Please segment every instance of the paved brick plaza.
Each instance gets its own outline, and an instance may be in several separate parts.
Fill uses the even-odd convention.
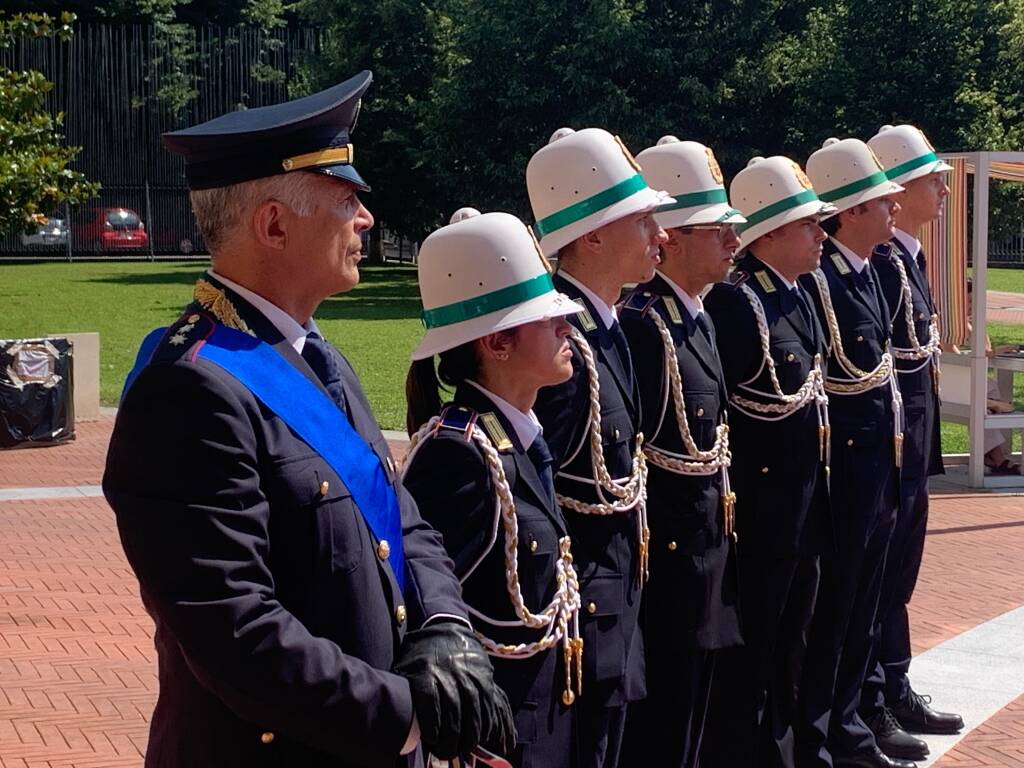
[[[147,737],[147,722],[156,694],[155,657],[151,641],[152,626],[138,599],[136,583],[122,555],[111,513],[102,498],[84,496],[0,501],[0,767],[103,768],[141,765]],[[935,496],[921,581],[912,609],[916,654],[984,622],[1024,604],[1024,497],[964,494]],[[0,452],[0,488],[92,486],[99,483],[111,419],[79,426],[79,440],[56,448]],[[1024,767],[1024,700],[1022,696],[977,728],[935,764],[943,768]]]

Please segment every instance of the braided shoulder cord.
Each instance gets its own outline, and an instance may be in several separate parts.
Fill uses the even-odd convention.
[[[829,401],[825,386],[825,377],[822,371],[820,353],[815,353],[814,364],[800,387],[791,395],[784,394],[777,376],[774,359],[770,351],[770,334],[762,303],[749,287],[741,284],[740,288],[752,309],[758,330],[762,355],[762,366],[754,377],[739,386],[744,389],[778,401],[774,403],[764,403],[746,398],[736,393],[731,394],[730,401],[739,411],[752,418],[764,421],[779,421],[792,415],[813,401],[818,419],[819,454],[827,469],[830,462],[830,430],[828,408]],[[774,392],[763,392],[749,386],[766,366]]]
[[[895,462],[897,467],[902,467],[903,434],[902,429],[902,398],[896,379],[896,372],[891,353],[887,350],[882,353],[878,366],[871,372],[862,371],[850,361],[843,350],[840,331],[826,278],[820,268],[811,273],[816,284],[825,314],[831,342],[832,353],[842,369],[851,378],[846,380],[827,377],[825,385],[827,391],[832,394],[841,395],[858,395],[883,386],[889,386],[893,411],[894,447]]]
[[[892,354],[887,350],[882,353],[879,364],[871,371],[863,371],[848,358],[842,344],[841,334],[826,278],[820,268],[811,273],[817,287],[826,319],[832,354],[848,378],[840,379],[833,377],[826,377],[825,387],[830,394],[851,395],[860,394],[888,384],[893,374]]]
[[[591,451],[592,478],[583,478],[560,471],[559,475],[575,481],[594,485],[599,502],[589,503],[556,493],[556,499],[560,505],[577,513],[604,516],[636,510],[637,530],[640,557],[638,578],[641,584],[647,579],[649,532],[646,513],[646,489],[647,467],[643,449],[643,432],[637,434],[630,475],[626,478],[613,479],[607,470],[601,437],[600,384],[592,349],[583,334],[577,328],[571,327],[571,336],[578,346],[586,368],[589,391],[589,440]],[[606,493],[615,498],[609,499]]]
[[[925,346],[921,345],[917,337],[913,318],[912,293],[905,266],[898,255],[889,255],[896,267],[900,278],[904,320],[911,346],[907,348],[893,347],[892,353],[898,360],[923,361],[920,365],[914,368],[897,372],[910,373],[918,371],[934,359],[936,367],[941,354],[938,324],[938,315],[932,314],[929,325],[929,339]]]
[[[556,590],[551,602],[538,613],[531,612],[525,603],[518,575],[518,521],[515,504],[499,454],[481,429],[474,424],[471,436],[483,454],[496,494],[496,515],[500,518],[505,534],[504,551],[506,586],[518,622],[498,621],[469,606],[470,614],[493,626],[522,626],[543,631],[543,636],[537,641],[513,645],[497,643],[475,628],[475,633],[489,653],[498,657],[523,659],[548,650],[561,641],[565,659],[566,685],[562,698],[568,707],[575,698],[571,678],[572,668],[577,670],[577,693],[582,693],[581,673],[583,644],[579,631],[578,613],[581,603],[578,578],[572,561],[570,536],[559,539],[560,556],[556,563]],[[424,437],[434,432],[441,419],[435,416],[411,437],[409,453],[405,465],[407,469]]]
[[[693,475],[710,475],[729,465],[731,461],[728,436],[729,432],[728,425],[723,423],[716,426],[716,439],[711,449],[704,451],[699,449],[690,430],[686,413],[681,374],[671,333],[661,317],[652,307],[646,311],[657,328],[662,340],[665,365],[668,373],[669,397],[673,403],[678,430],[687,454],[679,456],[655,446],[650,442],[643,447],[648,460],[660,468],[680,474]]]
[[[687,476],[710,476],[720,471],[722,480],[721,497],[724,535],[736,538],[735,525],[735,509],[736,495],[731,489],[728,467],[732,464],[728,438],[729,430],[728,423],[717,424],[715,442],[710,450],[704,452],[698,448],[690,430],[685,409],[685,401],[675,345],[669,330],[661,317],[652,307],[646,310],[655,324],[661,337],[668,380],[669,396],[673,402],[678,430],[686,451],[686,456],[667,451],[649,443],[644,448],[644,453],[652,464],[664,470]]]

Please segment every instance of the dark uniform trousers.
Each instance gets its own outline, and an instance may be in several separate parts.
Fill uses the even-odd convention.
[[[735,492],[739,589],[744,647],[719,650],[701,756],[703,768],[734,768],[738,766],[794,767],[793,734],[796,690],[818,586],[820,555],[832,548],[825,472],[819,449],[818,415],[813,402],[780,421],[760,420],[730,406],[731,480]],[[717,345],[729,394],[770,403],[750,390],[771,391],[754,313],[740,286],[748,286],[762,303],[769,331],[769,348],[782,390],[789,395],[799,390],[824,347],[820,328],[801,297],[796,296],[767,266],[748,251],[738,262],[730,283],[716,284],[705,300],[705,308],[713,319]]]
[[[647,510],[651,532],[650,579],[644,591],[641,618],[648,675],[647,698],[630,704],[623,755],[624,766],[652,765],[683,768],[697,765],[717,650],[741,644],[735,559],[731,538],[724,535],[721,498],[722,478],[720,471],[708,476],[680,476],[649,463]],[[656,311],[672,336],[673,350],[680,370],[687,421],[691,435],[700,451],[712,448],[727,406],[724,379],[708,318],[703,315],[708,331],[701,329],[665,281],[657,274],[653,280],[638,287],[622,306],[621,321],[634,359],[643,362],[635,367],[643,405],[645,443],[678,454],[686,453],[675,415],[675,401],[666,384],[664,346],[660,332],[646,311]]]
[[[517,620],[506,582],[504,525],[495,519],[495,488],[481,449],[461,431],[443,428],[424,441],[407,468],[404,481],[426,521],[441,532],[463,587],[463,597],[472,608],[497,621],[512,622]],[[555,591],[560,539],[568,534],[564,517],[552,498],[550,502],[541,477],[510,423],[490,399],[472,385],[464,383],[458,386],[452,404],[478,413],[493,413],[510,441],[498,451],[512,493],[518,524],[518,581],[526,608],[537,614],[551,602]],[[516,750],[508,758],[518,768],[568,768],[575,766],[573,721],[576,707],[562,703],[565,680],[562,644],[522,660],[492,656],[496,682],[507,692],[514,716],[517,734]],[[499,643],[516,644],[537,641],[541,632],[520,627],[496,627],[474,615],[474,628]]]
[[[899,476],[895,461],[892,395],[889,385],[854,395],[830,394],[832,508],[837,544],[836,556],[823,559],[821,586],[800,684],[797,753],[800,766],[832,765],[829,758],[848,756],[873,748],[874,738],[857,711],[868,668],[887,550],[898,507]],[[889,339],[889,312],[870,263],[858,274],[830,239],[824,244],[821,269],[827,280],[845,354],[853,364],[865,372],[876,368]],[[800,279],[814,301],[823,327],[827,327],[818,289],[810,274]],[[834,348],[829,361],[829,376],[846,378],[837,365]]]
[[[468,618],[439,534],[424,522],[394,472],[389,451],[353,371],[340,355],[348,414],[353,427],[377,454],[398,496],[402,517],[407,601],[386,561],[377,555],[379,544],[338,474],[228,372],[193,353],[218,322],[196,303],[168,330],[148,366],[139,374],[121,403],[107,458],[103,490],[114,511],[125,553],[139,580],[142,600],[154,620],[160,691],[152,719],[146,767],[202,767],[393,766],[411,762],[397,756],[408,736],[413,712],[408,682],[390,671],[405,633],[436,613]],[[315,384],[317,379],[299,355],[261,314],[230,291],[224,292],[253,333],[276,349]]]
[[[900,485],[901,502],[887,560],[879,608],[875,660],[863,692],[861,712],[866,718],[878,713],[884,705],[894,706],[911,692],[908,674],[911,658],[908,606],[914,591],[923,555],[929,506],[928,476],[944,473],[941,451],[939,399],[934,376],[935,361],[921,367],[921,361],[897,360],[899,384],[903,399],[905,419],[904,452]],[[904,313],[904,299],[896,258],[903,264],[911,291],[913,332],[921,346],[928,342],[930,319],[935,311],[926,274],[897,239],[877,249],[872,260],[892,316],[893,346],[906,349],[911,347],[910,333]]]
[[[564,509],[573,543],[574,561],[580,581],[583,608],[580,619],[583,642],[583,694],[578,705],[577,717],[580,765],[589,768],[614,768],[619,762],[627,703],[641,698],[646,694],[642,637],[638,629],[641,598],[638,576],[639,552],[635,511],[611,515],[587,515]],[[584,335],[593,351],[600,385],[601,442],[608,471],[614,479],[629,476],[640,417],[639,401],[628,352],[604,326],[595,308],[576,286],[556,274],[553,279],[557,289],[583,304],[588,311],[569,320]],[[562,385],[540,389],[534,410],[544,428],[544,434],[560,472],[554,480],[558,494],[589,503],[598,501],[594,486],[565,476],[591,478],[592,466],[588,429],[590,403],[589,378],[576,342],[570,342],[573,349],[573,375]]]

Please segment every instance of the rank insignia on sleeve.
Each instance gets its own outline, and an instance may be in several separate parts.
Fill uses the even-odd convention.
[[[774,293],[776,289],[769,276],[764,270],[759,270],[755,273],[755,277],[765,293]]]
[[[435,432],[443,428],[461,432],[468,442],[471,438],[473,429],[478,417],[477,412],[473,409],[451,405],[441,410]]]
[[[499,452],[507,452],[513,450],[513,445],[511,441],[495,414],[491,412],[480,414],[479,419],[481,424],[491,441]]]
[[[749,279],[749,274],[745,271],[737,269],[734,269],[727,277],[725,282],[734,287],[738,287]]]
[[[647,309],[655,303],[658,297],[646,291],[635,291],[627,297],[621,306],[625,310],[630,310],[638,312],[642,314],[646,313]]]
[[[849,264],[843,255],[837,252],[831,253],[831,258],[836,268],[840,275],[845,275],[850,274],[851,269]]]
[[[674,324],[679,325],[683,324],[682,316],[674,297],[668,296],[664,296],[662,297],[670,318]]]
[[[588,310],[585,308],[576,315],[578,317],[583,330],[588,332],[596,329],[597,325],[593,318],[590,314]]]

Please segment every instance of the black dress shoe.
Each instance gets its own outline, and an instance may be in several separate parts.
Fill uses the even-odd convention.
[[[867,721],[868,726],[874,735],[877,746],[883,752],[890,757],[911,760],[924,760],[930,752],[926,742],[906,732],[899,724],[889,709],[883,708],[881,712]]]
[[[917,768],[916,763],[896,758],[891,758],[876,747],[873,750],[845,757],[834,758],[834,768]]]
[[[892,713],[904,730],[914,733],[947,734],[956,734],[965,726],[962,718],[959,714],[939,712],[930,707],[931,697],[918,694],[911,689],[909,695],[902,701],[891,707]]]

